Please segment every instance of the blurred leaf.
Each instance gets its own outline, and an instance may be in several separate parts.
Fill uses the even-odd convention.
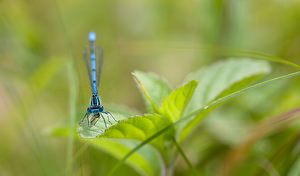
[[[268,136],[278,133],[284,129],[288,128],[291,124],[294,125],[298,123],[299,121],[300,108],[297,108],[290,111],[275,117],[269,118],[263,121],[258,124],[254,128],[250,130],[253,133],[250,133],[248,137],[241,143],[237,146],[236,146],[231,150],[225,158],[224,162],[226,162],[227,167],[225,172],[229,172],[233,169],[236,168],[239,163],[241,163],[244,158],[245,154],[255,143],[256,142]],[[294,136],[290,139],[288,141],[284,142],[284,147],[279,147],[285,150],[286,152],[290,152],[290,149],[286,149],[286,146],[293,146],[293,143],[296,143],[298,139],[300,134],[296,134],[296,136]],[[278,153],[281,155],[288,156],[286,153],[276,151],[275,155]],[[282,158],[277,158],[278,160],[282,161]],[[275,161],[271,162],[275,164]],[[296,137],[297,140],[295,140],[295,137]]]
[[[52,79],[59,70],[65,65],[67,60],[63,57],[60,57],[56,56],[56,57],[46,60],[46,61],[43,65],[38,68],[30,78],[32,88],[37,92],[39,92],[44,89],[44,88]]]
[[[291,167],[291,169],[288,174],[288,176],[299,176],[300,174],[300,156],[299,154],[296,160]]]
[[[171,89],[168,84],[166,80],[158,76],[153,73],[144,73],[139,71],[135,71],[133,74],[141,91],[144,92],[143,96],[149,113],[156,113],[158,112],[157,108],[165,97],[170,93]]]
[[[155,176],[160,174],[162,163],[159,153],[152,146],[148,145],[147,144],[144,148],[134,154],[126,163],[136,170],[136,171],[142,175],[146,175]],[[120,159],[124,156],[132,149],[140,143],[139,141],[120,139],[109,139],[99,138],[97,139],[91,140],[87,140],[85,141],[89,143],[96,148],[106,152],[118,159]]]
[[[184,86],[177,89],[178,90],[173,91],[164,99],[162,104],[159,109],[160,114],[170,119],[170,121],[175,122],[181,118],[184,112],[184,111],[188,104],[198,84],[198,82],[194,80]]]
[[[205,105],[209,102],[216,98],[224,91],[229,88],[236,83],[242,81],[242,80],[251,76],[269,73],[270,69],[269,64],[265,61],[257,60],[253,60],[245,58],[239,59],[231,59],[224,61],[219,62],[212,65],[206,68],[198,70],[197,72],[193,73],[187,77],[187,81],[196,79],[200,82],[191,100],[191,105],[190,103],[188,107],[189,113]]]
[[[252,127],[251,119],[248,114],[244,114],[242,109],[240,111],[235,108],[232,109],[226,106],[222,107],[216,111],[213,111],[211,115],[205,121],[205,123],[202,128],[206,132],[213,138],[223,144],[223,145],[232,146],[238,145],[239,143],[244,141],[245,137],[249,134],[249,131]]]
[[[126,163],[133,168],[142,175],[150,175],[152,176],[159,175],[161,168],[162,162],[159,154],[157,150],[155,150],[151,145],[146,145],[144,148],[132,155],[132,158],[126,161]],[[90,144],[96,148],[109,154],[110,154],[116,158],[119,159],[123,158],[128,152],[140,143],[139,141],[120,139],[106,139],[102,138],[92,139],[81,139],[76,135],[75,139],[83,141]],[[60,127],[51,130],[50,135],[56,137],[70,137],[70,133],[69,128],[65,127]]]
[[[209,67],[200,70],[188,76],[186,80],[198,80],[199,84],[195,91],[190,103],[187,108],[186,113],[190,113],[206,105],[217,98],[235,91],[247,85],[259,77],[269,72],[270,68],[269,64],[265,61],[253,60],[245,58],[239,59],[230,59],[226,61],[219,62]],[[201,121],[209,112],[201,113],[197,115],[193,118],[185,125],[181,135],[181,139],[184,139]],[[212,109],[208,110],[212,112]]]

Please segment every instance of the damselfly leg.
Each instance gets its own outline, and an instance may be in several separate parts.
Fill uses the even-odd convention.
[[[112,117],[115,122],[119,122],[113,117],[115,116],[111,115],[113,114],[108,111],[105,111],[101,112],[107,114],[105,115],[110,115]],[[108,118],[109,118],[109,117],[108,116]]]
[[[102,111],[101,113],[100,111],[98,115],[94,115],[93,113],[93,115],[89,120],[89,114],[87,113],[84,118],[80,123],[79,125],[81,125],[81,124],[84,120],[86,117],[88,122],[88,127],[90,127],[90,128],[96,125],[97,121],[98,122],[100,118],[100,115],[103,120],[105,126],[107,129],[107,120],[111,126],[112,125],[114,124],[110,121],[110,116],[112,117],[115,122],[117,122],[117,119],[116,121],[114,117],[110,112],[106,111]],[[106,119],[105,116],[103,114],[107,115],[106,116]]]
[[[84,122],[85,118],[89,118],[87,117],[89,113],[87,113],[83,116],[85,117],[80,121],[79,125],[80,125]],[[88,119],[88,121],[89,121],[89,120]]]
[[[106,121],[103,115],[102,114],[101,112],[100,114],[104,122],[106,129],[107,127]]]

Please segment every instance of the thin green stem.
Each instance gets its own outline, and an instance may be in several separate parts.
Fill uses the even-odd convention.
[[[112,175],[116,170],[117,169],[122,165],[124,161],[128,158],[134,153],[146,144],[153,140],[154,139],[170,129],[173,125],[174,124],[171,124],[169,125],[164,128],[147,139],[138,145],[132,150],[121,159],[111,170],[108,174],[108,176]]]
[[[69,94],[69,111],[70,115],[69,122],[69,130],[70,136],[68,141],[67,164],[66,174],[71,174],[72,168],[73,159],[74,141],[75,131],[73,130],[75,127],[76,115],[76,111],[77,93],[77,87],[78,87],[77,83],[77,79],[75,76],[75,71],[72,62],[69,65],[68,63],[67,69],[69,77],[69,85],[70,89]]]
[[[185,161],[189,168],[192,172],[194,176],[199,176],[199,174],[196,169],[189,160],[184,152],[180,146],[177,142],[175,138],[173,136],[173,139],[172,139],[178,151],[181,155]]]
[[[67,152],[66,171],[66,175],[73,175],[72,172],[73,159],[74,141],[75,132],[73,129],[75,128],[76,112],[76,107],[77,97],[78,93],[77,92],[78,82],[74,65],[72,58],[75,58],[73,57],[72,48],[72,44],[70,39],[68,36],[67,30],[62,17],[58,0],[55,1],[56,5],[56,8],[58,17],[61,24],[63,35],[65,38],[67,49],[69,56],[67,67],[67,70],[69,78],[69,84],[70,88],[69,99],[70,102],[69,107],[69,111],[70,115],[69,124],[70,137],[68,143]]]
[[[228,95],[218,99],[214,101],[208,105],[197,110],[191,113],[180,120],[172,124],[168,125],[164,128],[151,136],[140,144],[138,145],[122,158],[111,170],[108,175],[112,175],[123,163],[127,158],[128,158],[134,153],[146,144],[150,142],[154,139],[170,129],[171,129],[171,127],[175,126],[196,115],[205,110],[206,110],[211,107],[221,103],[227,100],[246,92],[251,90],[262,86],[270,83],[295,76],[300,75],[300,71],[285,75],[272,79],[253,85],[237,91]]]

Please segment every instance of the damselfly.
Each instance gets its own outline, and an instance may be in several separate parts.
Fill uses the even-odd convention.
[[[103,49],[98,46],[96,51],[95,45],[96,35],[94,32],[90,32],[88,37],[89,39],[90,45],[89,50],[87,46],[84,51],[84,57],[86,64],[89,78],[90,84],[92,91],[93,94],[91,100],[91,104],[82,120],[79,124],[80,126],[84,121],[86,118],[88,122],[88,127],[91,127],[95,125],[100,118],[102,118],[104,122],[106,128],[107,128],[106,119],[105,121],[105,116],[110,124],[112,124],[109,117],[110,117],[114,118],[112,119],[117,122],[114,117],[110,112],[106,111],[104,111],[104,108],[101,103],[98,93],[103,61]],[[96,69],[96,64],[97,66],[97,72]],[[98,55],[98,57],[95,56]],[[96,61],[97,58],[97,63]]]

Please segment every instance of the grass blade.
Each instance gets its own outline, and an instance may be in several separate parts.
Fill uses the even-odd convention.
[[[223,170],[223,173],[230,173],[233,168],[236,168],[239,163],[241,163],[244,158],[244,153],[246,153],[252,146],[255,142],[267,136],[277,132],[287,127],[284,127],[298,120],[299,120],[300,108],[296,108],[296,109],[272,118],[270,118],[264,121],[255,127],[252,131],[254,131],[245,142],[244,142],[230,151],[227,157],[224,161],[224,166],[226,162],[226,170]]]
[[[74,69],[73,62],[70,62],[67,66],[67,70],[69,78],[69,87],[70,91],[69,96],[69,108],[70,114],[69,125],[69,130],[70,136],[68,141],[67,154],[67,162],[66,173],[69,174],[71,173],[73,160],[74,141],[75,131],[74,132],[76,117],[76,105],[78,92],[77,89],[78,85],[78,81],[76,77],[76,74]]]
[[[68,52],[69,58],[69,62],[67,68],[68,74],[69,72],[70,90],[70,120],[69,118],[70,127],[69,129],[71,136],[68,141],[66,167],[66,175],[72,175],[73,152],[74,144],[74,132],[76,115],[76,111],[77,91],[77,87],[78,87],[76,74],[73,61],[73,56],[71,39],[69,37],[66,26],[65,25],[61,11],[61,7],[58,0],[56,0],[55,3],[55,7],[57,12],[57,16],[59,21],[61,24],[61,29],[66,42],[66,48]]]

